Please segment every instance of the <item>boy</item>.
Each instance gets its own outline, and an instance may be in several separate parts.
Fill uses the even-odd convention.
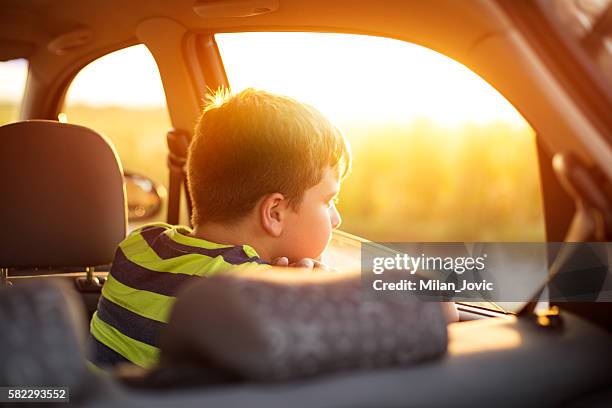
[[[194,279],[237,268],[267,268],[266,264],[307,267],[322,266],[317,260],[329,242],[332,230],[340,225],[340,216],[334,204],[342,180],[349,171],[351,160],[349,146],[341,133],[317,110],[288,98],[250,89],[235,95],[217,94],[203,111],[190,146],[187,168],[187,179],[193,206],[193,230],[162,224],[150,225],[135,231],[119,245],[112,268],[90,326],[93,339],[93,363],[99,365],[113,365],[119,362],[130,361],[143,367],[153,366],[158,359],[157,337],[166,323],[178,288]]]

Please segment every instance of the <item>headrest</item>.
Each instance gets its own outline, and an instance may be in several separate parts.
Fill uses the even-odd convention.
[[[126,235],[126,206],[122,170],[116,153],[108,140],[92,130],[82,126],[51,121],[33,120],[10,124],[0,127],[0,182],[2,194],[0,201],[0,267],[17,268],[76,266],[92,266],[106,264],[112,261],[116,246]]]
[[[425,302],[414,296],[372,296],[361,289],[361,275],[293,270],[281,269],[251,275],[229,274],[203,279],[179,293],[167,327],[161,333],[160,342],[162,367],[187,364],[200,364],[203,370],[224,369],[242,378],[267,381],[292,379],[343,370],[409,365],[441,355],[446,351],[447,343],[446,321],[440,303]]]

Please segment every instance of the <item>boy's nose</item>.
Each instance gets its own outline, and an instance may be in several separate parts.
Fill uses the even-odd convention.
[[[337,229],[340,225],[342,221],[341,217],[335,205],[333,205],[332,208],[331,220],[332,226],[333,229]]]

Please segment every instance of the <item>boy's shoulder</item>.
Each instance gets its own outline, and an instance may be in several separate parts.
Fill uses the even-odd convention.
[[[140,251],[144,250],[148,247],[153,247],[154,245],[158,245],[159,239],[161,236],[165,235],[174,228],[172,225],[160,222],[150,223],[138,227],[130,231],[124,240],[119,243],[119,248],[123,249],[124,253],[128,248],[135,248],[129,252],[134,252],[136,249]]]
[[[145,231],[155,229],[161,231],[159,232],[164,232],[172,229],[176,227],[172,225],[162,222],[155,222],[151,223],[148,223],[144,225],[138,227],[132,230],[128,235],[128,237],[135,235],[140,234]]]
[[[256,266],[268,266],[268,263],[261,259],[255,249],[248,245],[232,245],[220,244],[191,236],[192,229],[185,226],[176,226],[165,223],[160,222],[143,225],[133,230],[124,241],[120,243],[119,247],[128,260],[150,267],[156,266],[160,272],[173,270],[184,273],[199,275],[211,275],[223,270],[247,265]]]

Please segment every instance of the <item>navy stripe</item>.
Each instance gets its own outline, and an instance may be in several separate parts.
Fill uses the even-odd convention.
[[[167,324],[141,316],[126,309],[101,296],[98,304],[97,315],[101,320],[113,327],[125,335],[131,338],[152,346],[157,347],[159,333]]]
[[[195,281],[201,278],[200,276],[180,273],[164,272],[153,271],[131,262],[125,255],[122,250],[118,248],[110,273],[113,278],[125,285],[135,289],[144,290],[161,294],[168,296],[174,296],[181,286]]]
[[[220,248],[210,249],[187,245],[182,244],[172,240],[170,237],[163,233],[166,229],[162,227],[146,229],[141,231],[141,235],[149,245],[161,259],[167,259],[193,253],[205,255],[214,258],[220,256],[227,262],[233,265],[238,265],[249,262],[253,262],[261,264],[268,264],[258,257],[248,257],[242,246],[233,246],[225,248]]]
[[[113,366],[119,363],[131,362],[120,354],[111,349],[99,341],[93,336],[90,333],[89,339],[89,343],[91,355],[90,361],[94,364],[98,366]]]

